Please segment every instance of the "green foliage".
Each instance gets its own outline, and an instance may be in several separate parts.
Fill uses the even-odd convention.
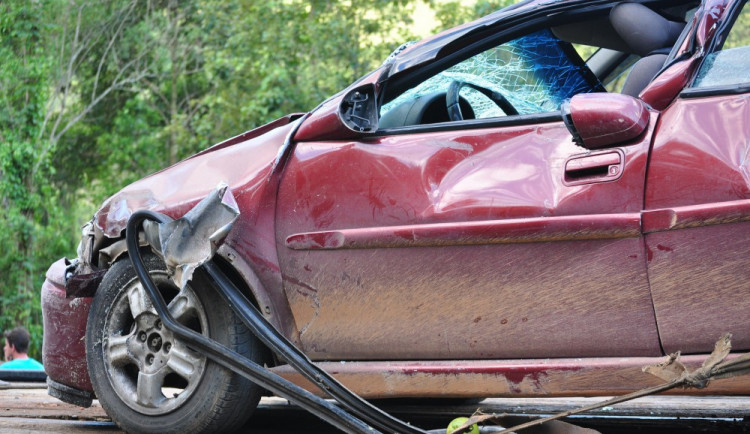
[[[750,6],[746,3],[745,3],[739,15],[736,19],[728,36],[722,48],[725,50],[746,46],[750,43],[750,26],[747,25],[750,23]]]
[[[4,211],[0,215],[0,269],[4,285],[0,293],[0,327],[4,330],[19,325],[27,326],[32,336],[32,356],[37,356],[42,337],[41,316],[38,292],[47,263],[62,253],[63,239],[70,242],[70,237],[60,237],[57,232],[61,220],[51,219],[51,213],[58,210],[55,191],[44,185],[46,179],[53,171],[47,160],[40,160],[38,154],[41,144],[38,137],[44,114],[48,85],[47,76],[51,63],[45,50],[46,14],[54,8],[45,9],[38,3],[12,0],[0,3],[0,74],[0,143],[0,194]]]
[[[474,2],[473,6],[467,6],[465,2],[456,0],[442,1],[430,0],[429,2],[435,11],[436,17],[440,24],[436,30],[437,31],[456,26],[460,24],[480,18],[512,4],[517,2],[514,0],[479,0]]]
[[[207,108],[199,133],[215,141],[227,136],[228,132],[237,133],[291,112],[307,111],[378,65],[396,47],[411,36],[401,24],[410,22],[412,2],[400,1],[347,2],[290,0],[262,2],[246,1],[227,6],[221,1],[214,2],[205,16],[206,27],[214,30],[206,55],[211,61],[206,70],[210,80],[223,82],[206,100]],[[225,27],[211,26],[216,22],[228,23]]]

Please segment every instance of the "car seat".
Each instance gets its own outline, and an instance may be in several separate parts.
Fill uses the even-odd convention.
[[[610,12],[610,22],[617,33],[627,45],[631,53],[642,57],[634,65],[627,77],[621,93],[632,96],[637,97],[662,68],[672,47],[677,40],[684,26],[683,23],[675,22],[667,19],[642,4],[634,3],[622,3],[615,6]]]

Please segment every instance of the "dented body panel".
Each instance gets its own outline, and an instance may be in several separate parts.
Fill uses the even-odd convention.
[[[262,284],[260,288],[253,287],[253,296],[266,302],[261,309],[274,313],[270,320],[285,333],[293,333],[292,325],[284,315],[286,302],[272,288],[279,288],[280,276],[273,236],[274,218],[274,202],[278,181],[275,171],[282,164],[281,157],[291,145],[288,138],[296,123],[287,123],[260,136],[215,150],[208,155],[192,157],[169,168],[134,183],[122,190],[110,199],[95,216],[95,224],[108,237],[118,237],[129,216],[134,210],[143,209],[159,211],[173,218],[180,217],[211,191],[218,183],[223,182],[230,186],[234,193],[241,215],[225,242],[226,247],[218,252],[226,252],[226,258],[230,263],[247,262],[238,267],[253,273]],[[230,250],[238,253],[230,255]]]
[[[750,255],[750,189],[750,99],[747,94],[697,98],[680,98],[664,112],[654,145],[648,177],[645,208],[651,216],[645,239],[647,244],[649,275],[660,332],[665,351],[681,350],[686,353],[710,352],[712,345],[694,338],[697,329],[700,335],[717,335],[732,330],[735,348],[750,348],[750,299],[747,288],[750,277],[748,262]]]
[[[47,272],[41,293],[44,324],[44,332],[43,349],[45,370],[48,376],[59,383],[86,391],[93,391],[89,377],[86,364],[86,352],[84,339],[89,310],[93,299],[89,297],[66,298],[65,289],[65,260],[61,259],[53,264]]]
[[[280,189],[277,216],[277,239],[286,295],[289,300],[304,350],[314,359],[436,359],[656,355],[660,353],[639,231],[648,151],[656,117],[653,113],[648,132],[622,148],[624,167],[620,180],[592,179],[582,185],[564,185],[568,159],[589,153],[574,145],[562,121],[538,125],[390,136],[364,141],[300,142],[289,162]],[[580,339],[570,335],[570,329],[578,330]]]
[[[161,212],[175,218],[181,216],[221,182],[231,185],[242,214],[233,231],[217,253],[227,260],[247,283],[253,297],[277,328],[290,336],[296,336],[287,303],[281,293],[272,289],[279,287],[280,277],[273,239],[273,206],[265,205],[273,202],[277,187],[273,173],[282,162],[280,157],[290,145],[289,136],[296,123],[290,123],[299,116],[290,116],[229,140],[128,186],[109,199],[95,215],[93,229],[86,231],[84,242],[90,245],[82,250],[92,256],[80,258],[79,268],[87,270],[96,269],[99,256],[95,251],[117,242],[125,246],[121,236],[129,217],[135,210],[146,209]],[[45,326],[43,354],[48,375],[59,383],[83,390],[92,390],[86,367],[84,335],[92,297],[71,297],[66,292],[65,264],[59,260],[49,270],[42,291]],[[122,253],[124,248],[115,249]]]

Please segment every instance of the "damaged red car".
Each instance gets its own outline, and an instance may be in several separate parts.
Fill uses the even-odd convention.
[[[382,66],[308,113],[290,115],[230,139],[124,188],[106,201],[83,231],[77,258],[52,264],[41,292],[44,320],[43,356],[51,395],[86,406],[95,396],[115,422],[128,431],[221,431],[243,424],[260,398],[261,388],[214,362],[162,327],[129,261],[124,234],[129,217],[138,210],[153,210],[178,219],[222,182],[229,186],[240,213],[213,260],[277,330],[355,393],[365,398],[422,397],[583,396],[620,394],[661,383],[640,368],[679,350],[686,366],[699,365],[720,335],[730,331],[734,350],[750,351],[750,38],[747,32],[750,10],[745,0],[544,1],[529,0],[397,50]],[[142,246],[146,263],[175,320],[307,388],[312,385],[263,347],[198,274],[183,289],[174,284],[161,259]],[[678,393],[750,394],[750,379],[713,380],[707,388]],[[585,60],[576,49],[582,46],[596,47]]]

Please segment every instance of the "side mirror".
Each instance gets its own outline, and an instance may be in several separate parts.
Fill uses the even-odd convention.
[[[341,104],[339,113],[344,125],[353,131],[361,133],[367,133],[376,131],[378,127],[378,113],[374,86],[371,83],[352,90],[344,96]]]
[[[378,113],[375,89],[374,84],[367,84],[357,87],[345,93],[340,93],[322,104],[301,126],[295,135],[295,140],[301,141],[318,140],[342,140],[362,137],[375,132],[378,128]]]
[[[564,102],[561,108],[564,122],[577,144],[587,149],[594,150],[614,146],[634,139],[642,134],[648,126],[649,120],[649,111],[647,105],[640,100],[627,95],[608,93],[576,94],[571,100]]]

